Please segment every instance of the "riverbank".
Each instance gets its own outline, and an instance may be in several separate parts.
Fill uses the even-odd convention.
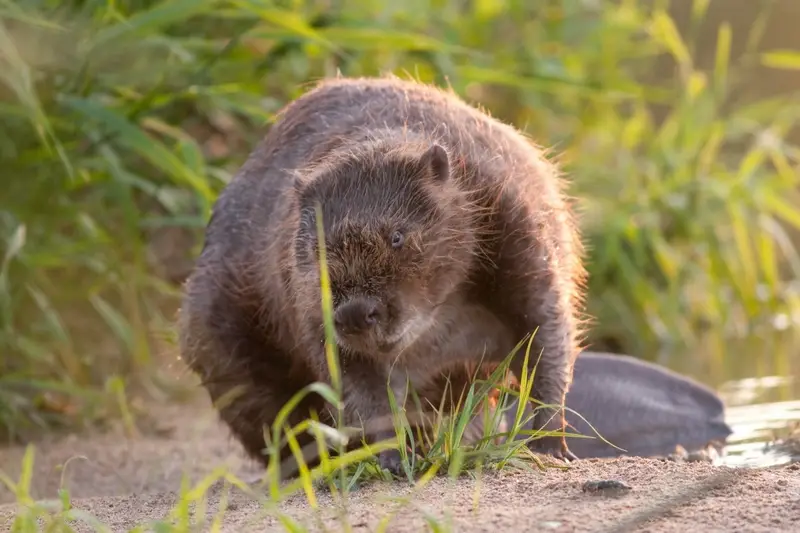
[[[501,528],[559,531],[626,531],[675,532],[698,528],[704,531],[787,531],[800,520],[800,464],[764,469],[736,469],[701,463],[676,463],[654,459],[624,458],[613,460],[584,460],[573,464],[568,470],[524,471],[509,470],[457,479],[435,478],[415,494],[409,483],[369,483],[349,494],[346,518],[354,531],[374,531],[395,507],[400,510],[388,523],[387,531],[410,532],[431,530],[424,517],[428,514],[449,531],[489,531]],[[75,507],[90,513],[115,532],[167,517],[176,503],[183,473],[194,482],[211,472],[217,466],[224,465],[240,477],[250,476],[256,471],[253,464],[245,459],[202,397],[190,404],[160,407],[135,438],[118,428],[107,432],[46,439],[37,443],[31,493],[36,498],[55,498],[62,479]],[[275,518],[265,517],[260,504],[251,496],[239,491],[232,492],[221,532],[281,530]],[[286,501],[282,510],[310,529],[315,529],[315,519],[305,494],[300,493]],[[17,509],[14,494],[0,487],[0,530],[9,530]],[[0,449],[4,471],[16,479],[19,475],[25,448]],[[322,521],[332,530],[342,530],[331,510],[336,508],[326,490],[317,494]],[[618,480],[631,488],[614,491],[586,490],[596,480]],[[208,514],[215,514],[223,491],[219,482],[208,491]],[[389,499],[408,496],[410,503],[390,503]],[[72,457],[64,473],[59,467]]]

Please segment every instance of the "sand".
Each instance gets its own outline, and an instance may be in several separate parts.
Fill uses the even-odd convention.
[[[778,532],[796,530],[800,525],[800,464],[794,464],[768,469],[735,469],[702,463],[675,463],[656,459],[626,458],[611,460],[581,460],[565,471],[554,469],[524,472],[514,470],[463,477],[455,481],[443,477],[432,480],[411,499],[412,504],[401,506],[387,498],[411,494],[412,486],[406,482],[366,484],[349,495],[347,508],[352,531],[372,531],[396,509],[386,531],[409,532],[430,531],[425,521],[425,512],[452,526],[452,531],[472,532],[510,530],[563,531],[619,531],[680,532],[689,530],[716,531]],[[37,443],[32,493],[38,498],[55,498],[62,474],[58,467],[73,456],[83,456],[70,462],[63,480],[77,508],[88,511],[115,531],[124,531],[143,522],[165,518],[174,504],[183,473],[195,481],[223,463],[240,475],[251,475],[257,471],[221,425],[208,404],[202,398],[190,404],[160,407],[154,413],[159,423],[131,438],[119,429],[100,434],[86,434],[47,439]],[[274,518],[264,516],[254,498],[235,490],[223,523],[223,532],[282,531]],[[293,496],[281,509],[312,529],[320,520],[335,532],[343,529],[334,516],[331,496],[321,490],[318,501],[322,514],[313,514],[303,493]],[[18,477],[24,447],[0,449],[1,469],[14,478]],[[0,531],[8,531],[16,512],[13,495],[0,486]],[[584,483],[594,480],[617,480],[632,488],[615,493],[583,491]],[[222,492],[220,483],[209,491],[209,514],[215,511]]]

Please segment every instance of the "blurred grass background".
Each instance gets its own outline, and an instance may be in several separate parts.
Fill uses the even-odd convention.
[[[353,76],[392,72],[451,87],[553,149],[573,181],[572,193],[580,199],[591,281],[588,311],[595,317],[592,346],[652,358],[663,349],[682,350],[706,364],[728,365],[726,345],[779,353],[784,372],[793,352],[751,342],[791,331],[800,316],[800,280],[797,121],[800,116],[800,49],[795,38],[800,12],[797,0],[541,0],[274,1],[262,0],[0,0],[0,401],[0,434],[16,440],[36,429],[96,421],[118,413],[130,388],[163,395],[170,383],[159,371],[165,359],[175,359],[173,320],[181,283],[191,268],[213,200],[268,127],[276,111],[317,78],[341,73]]]

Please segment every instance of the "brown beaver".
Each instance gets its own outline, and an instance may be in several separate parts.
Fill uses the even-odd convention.
[[[463,373],[465,362],[496,362],[508,355],[517,343],[534,333],[531,366],[541,352],[531,394],[542,403],[563,405],[580,342],[583,287],[582,244],[556,167],[519,132],[460,100],[455,94],[424,84],[392,78],[326,80],[284,108],[266,136],[218,198],[206,231],[204,248],[189,279],[181,312],[181,348],[184,359],[200,376],[214,402],[236,389],[219,408],[222,418],[252,457],[263,459],[263,426],[269,429],[279,409],[295,393],[314,381],[331,382],[325,356],[315,206],[320,205],[334,309],[336,339],[341,361],[345,424],[358,425],[390,413],[387,383],[400,399],[407,384],[436,392],[449,367]],[[532,449],[561,458],[575,458],[561,436],[531,440]],[[289,420],[292,425],[307,417],[309,410],[325,411],[321,398],[310,394]],[[539,427],[563,430],[563,413],[540,411],[533,422]],[[380,453],[380,465],[396,471],[399,465],[398,451]],[[517,376],[522,369],[522,350],[510,367]],[[379,439],[394,433],[391,426],[374,434]]]

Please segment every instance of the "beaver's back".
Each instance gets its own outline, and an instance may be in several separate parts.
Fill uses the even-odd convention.
[[[384,78],[338,78],[323,81],[314,89],[292,102],[283,109],[265,140],[262,162],[276,168],[299,168],[324,155],[325,151],[339,142],[369,137],[371,133],[388,129],[399,129],[441,141],[460,157],[482,162],[490,159],[500,164],[505,155],[510,166],[537,160],[539,154],[522,134],[463,101],[456,95],[435,86],[388,77]]]
[[[251,248],[255,237],[275,237],[263,228],[282,228],[281,222],[291,218],[291,202],[285,201],[285,195],[292,189],[294,170],[312,165],[334,147],[370,137],[372,133],[388,129],[400,129],[443,142],[454,153],[454,168],[470,168],[469,176],[479,181],[470,186],[499,185],[497,181],[522,177],[536,181],[537,194],[545,197],[548,190],[557,195],[557,185],[540,179],[550,174],[541,161],[539,152],[529,140],[515,130],[462,101],[455,95],[433,86],[394,78],[338,78],[322,81],[317,87],[290,103],[283,109],[261,144],[254,150],[237,175],[221,194],[214,209],[215,215],[208,228],[208,240],[220,246],[220,253],[230,257]]]

